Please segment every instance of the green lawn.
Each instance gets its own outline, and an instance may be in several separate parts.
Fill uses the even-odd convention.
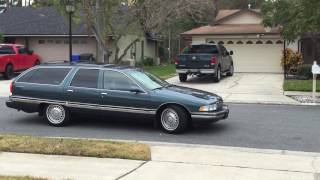
[[[312,90],[312,80],[285,80],[283,86],[284,91],[294,91],[311,92]],[[317,83],[317,92],[320,92],[320,80],[318,80]]]
[[[168,79],[176,75],[176,71],[175,66],[174,64],[162,64],[164,65],[154,66],[144,66],[143,68],[145,71],[150,73],[164,80],[167,79]]]

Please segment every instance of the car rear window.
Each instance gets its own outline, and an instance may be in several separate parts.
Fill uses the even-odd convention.
[[[73,79],[71,83],[71,86],[76,87],[93,88],[97,88],[98,84],[99,70],[97,69],[81,69],[79,70],[78,70]]]
[[[10,46],[6,46],[0,45],[0,54],[14,54],[14,51],[12,47]]]
[[[23,82],[32,83],[41,84],[58,85],[62,83],[62,82],[70,71],[72,69],[70,68],[37,68],[39,69],[34,69],[25,74],[20,78],[19,78],[17,82]]]
[[[219,53],[218,49],[216,45],[193,45],[191,46],[185,47],[182,52],[184,54],[192,54],[196,53],[203,54],[217,54]]]

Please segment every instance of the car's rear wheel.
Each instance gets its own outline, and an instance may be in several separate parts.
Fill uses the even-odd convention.
[[[234,72],[234,67],[232,63],[229,69],[229,73],[228,71],[227,76],[233,76]]]
[[[187,74],[179,74],[179,80],[182,82],[186,82],[187,80]]]
[[[169,106],[162,111],[160,116],[161,126],[163,129],[164,130],[169,133],[181,133],[185,131],[188,127],[189,118],[188,114],[183,108],[178,106],[172,105],[173,106]]]
[[[8,64],[5,69],[4,76],[4,78],[8,80],[13,78],[14,74],[14,69],[12,64]]]
[[[44,108],[44,117],[50,125],[55,126],[63,126],[69,123],[70,119],[68,110],[63,106],[62,105],[50,104]]]
[[[214,82],[220,82],[221,78],[221,69],[220,65],[217,69],[216,73],[214,75],[214,79],[213,77]]]

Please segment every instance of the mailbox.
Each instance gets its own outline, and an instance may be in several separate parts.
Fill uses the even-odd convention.
[[[312,73],[315,74],[320,74],[320,67],[317,63],[316,61],[315,61],[312,67]]]

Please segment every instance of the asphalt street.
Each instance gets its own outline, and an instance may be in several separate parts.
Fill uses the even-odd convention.
[[[229,119],[217,123],[207,127],[199,127],[180,135],[175,135],[167,134],[158,129],[153,127],[149,119],[136,119],[129,117],[94,117],[90,116],[86,117],[76,117],[71,125],[66,127],[54,127],[48,126],[46,122],[36,114],[28,114],[7,108],[5,105],[6,98],[0,98],[0,134],[17,134],[30,135],[71,137],[128,140],[165,142],[195,144],[212,145],[269,149],[275,149],[314,152],[320,152],[320,107],[306,106],[265,105],[251,104],[229,104],[231,113]]]

